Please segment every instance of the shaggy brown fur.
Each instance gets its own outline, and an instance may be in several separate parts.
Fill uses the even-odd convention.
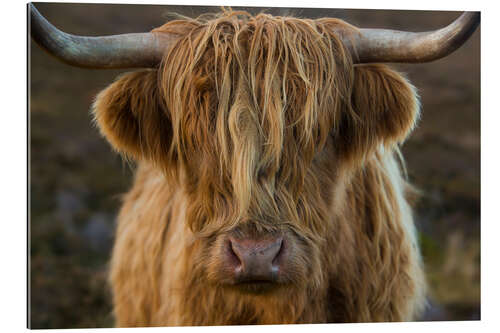
[[[404,196],[408,186],[401,176],[395,156],[399,154],[398,144],[404,140],[414,126],[419,110],[416,92],[404,77],[383,65],[353,66],[351,59],[334,31],[339,28],[352,32],[354,28],[337,19],[310,20],[227,12],[208,19],[171,21],[153,32],[178,34],[180,40],[165,56],[159,69],[125,74],[98,95],[94,108],[95,118],[102,133],[118,151],[139,162],[134,186],[126,196],[120,215],[111,267],[114,308],[118,326],[144,326],[397,321],[414,319],[424,304],[424,281],[410,208]],[[265,293],[249,293],[225,283],[220,253],[224,235],[230,232],[257,235],[280,232],[290,239],[290,263],[278,287]]]

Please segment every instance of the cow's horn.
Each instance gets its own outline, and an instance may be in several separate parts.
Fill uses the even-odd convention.
[[[433,61],[448,55],[460,47],[468,39],[478,26],[480,21],[480,12],[465,12],[451,24],[441,29],[427,32],[416,33],[412,32],[378,29],[359,29],[359,32],[348,36],[344,35],[344,41],[350,50],[355,63],[389,62],[402,63],[417,63]]]
[[[111,68],[154,67],[159,64],[165,51],[173,43],[174,38],[168,34],[158,33],[138,33],[96,37],[77,36],[65,33],[57,29],[44,18],[33,5],[29,5],[31,30],[31,36],[40,46],[62,61],[74,66],[94,68]],[[451,53],[463,44],[475,30],[480,21],[480,12],[465,12],[458,19],[446,27],[435,31],[418,33],[380,29],[359,29],[359,33],[347,36],[343,40],[351,51],[355,63],[384,62],[400,62],[415,63],[432,61],[443,57]]]
[[[171,36],[161,33],[137,33],[96,37],[77,36],[65,33],[59,30],[45,19],[31,3],[28,8],[31,36],[41,47],[60,60],[74,66],[90,68],[125,68],[154,67],[159,64],[166,49],[171,45],[174,40]]]

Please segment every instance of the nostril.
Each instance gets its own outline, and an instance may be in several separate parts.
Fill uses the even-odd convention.
[[[285,249],[285,244],[283,238],[279,237],[281,238],[278,241],[278,251],[272,261],[272,265],[273,269],[278,269],[284,255]]]
[[[225,245],[226,251],[226,258],[228,262],[228,264],[236,270],[240,269],[243,263],[237,253],[234,249],[232,241],[229,238],[226,242],[226,247]]]

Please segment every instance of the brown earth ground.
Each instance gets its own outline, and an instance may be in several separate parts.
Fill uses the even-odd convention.
[[[30,319],[32,328],[113,327],[109,290],[106,282],[107,266],[113,239],[115,217],[120,204],[119,197],[131,184],[132,168],[113,153],[90,121],[89,108],[96,94],[123,71],[113,70],[93,70],[74,68],[61,63],[45,53],[33,41],[28,41],[31,48],[30,69],[30,190],[31,200],[30,239]],[[422,320],[472,320],[480,318],[480,31],[476,31],[466,45],[447,58],[429,64],[397,65],[419,89],[423,110],[423,116],[418,128],[403,148],[410,179],[424,193],[416,208],[416,217],[430,289],[430,308]],[[36,4],[41,13],[56,26],[72,34],[99,35],[148,31],[168,20],[167,12],[175,12],[194,17],[219,8],[126,5],[66,4]],[[458,17],[458,12],[352,10],[330,9],[275,9],[265,9],[275,15],[293,15],[301,17],[337,17],[358,26],[423,31],[442,27]],[[264,8],[250,8],[251,13],[261,12]]]

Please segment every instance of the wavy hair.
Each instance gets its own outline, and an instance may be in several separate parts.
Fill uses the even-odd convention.
[[[419,109],[417,92],[402,75],[383,65],[355,65],[335,32],[355,33],[355,28],[338,19],[312,20],[228,11],[218,15],[172,21],[152,31],[178,35],[178,42],[166,53],[159,69],[127,73],[98,95],[93,112],[100,130],[116,150],[140,162],[135,183],[126,197],[121,211],[111,266],[111,278],[117,324],[122,326],[385,321],[413,319],[423,307],[425,286],[411,213],[406,197],[410,187],[401,176],[395,157],[399,153],[398,146],[412,130],[418,117]],[[222,264],[217,256],[220,246],[218,236],[235,228],[257,234],[279,230],[291,233],[295,240],[289,281],[273,295],[243,295],[219,283],[218,269]]]

